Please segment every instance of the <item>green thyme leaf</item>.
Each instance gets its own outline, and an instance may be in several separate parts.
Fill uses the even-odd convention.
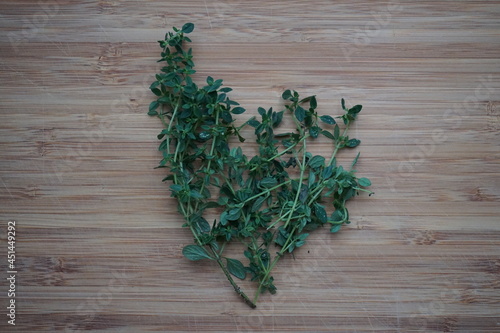
[[[352,148],[356,147],[360,144],[360,140],[356,139],[351,139],[346,143],[346,147]]]
[[[231,108],[231,112],[234,114],[241,114],[245,112],[245,109],[241,107],[236,107],[232,109]]]
[[[317,108],[317,103],[316,96],[311,96],[310,99],[309,104],[310,102],[310,108],[315,109]]]
[[[340,129],[338,125],[335,125],[334,129],[334,133],[333,134],[334,140],[338,140],[340,137]]]
[[[315,155],[309,162],[309,166],[312,168],[318,168],[324,165],[325,161],[325,159],[323,156],[319,155]]]
[[[320,221],[322,223],[326,223],[327,221],[327,214],[325,209],[324,206],[321,205],[317,203],[315,203],[314,207],[314,211],[315,215]]]
[[[195,261],[201,260],[204,259],[209,259],[214,260],[207,252],[203,247],[196,245],[188,245],[183,248],[182,252],[185,257],[190,260]]]
[[[341,227],[341,224],[335,224],[337,225],[333,225],[330,229],[331,234],[332,233],[336,233],[336,232],[340,231]]]
[[[158,101],[152,101],[149,106],[149,110],[148,115],[153,116],[158,115],[158,112],[156,110],[159,106],[160,105]]]
[[[244,266],[239,260],[228,258],[226,258],[227,264],[227,268],[230,273],[236,277],[242,280],[246,279],[246,271]]]
[[[332,117],[328,115],[322,115],[321,117],[320,115],[320,120],[325,123],[332,125],[336,123],[333,117]]]
[[[330,131],[323,130],[322,132],[321,130],[321,134],[322,134],[328,138],[332,140],[336,140],[335,139],[332,133],[328,132]]]
[[[348,110],[348,114],[352,116],[356,116],[362,109],[362,105],[355,105],[355,106]]]
[[[296,119],[300,122],[304,121],[306,114],[306,113],[305,109],[300,106],[297,106],[296,110],[295,108],[295,115]]]
[[[263,204],[267,198],[268,197],[261,196],[254,202],[251,208],[251,212],[254,212],[259,211]]]
[[[359,151],[357,155],[355,158],[352,163],[351,168],[351,169],[354,168],[354,167],[356,164],[359,158],[360,154]]]
[[[181,30],[182,30],[182,32],[187,34],[192,32],[194,29],[194,24],[192,23],[188,23],[184,24]]]
[[[369,179],[365,178],[359,178],[358,181],[359,185],[365,187],[371,186],[371,181]]]
[[[285,90],[282,95],[282,99],[285,100],[290,100],[288,99],[292,98],[292,94],[290,90]]]
[[[279,183],[278,182],[275,178],[271,177],[266,177],[260,181],[260,186],[261,186],[265,188],[270,188],[275,186]]]

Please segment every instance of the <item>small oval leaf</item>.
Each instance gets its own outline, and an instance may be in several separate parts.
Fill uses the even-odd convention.
[[[236,107],[232,109],[231,108],[231,112],[234,114],[241,114],[245,112],[245,109],[242,107]]]
[[[338,140],[340,136],[340,130],[338,125],[335,125],[334,130],[334,131],[333,135],[335,140]]]
[[[320,132],[322,133],[320,134],[322,134],[328,138],[332,140],[335,140],[334,136],[328,131],[324,130]]]
[[[331,233],[335,233],[339,231],[341,228],[341,224],[336,224],[338,225],[333,225],[330,230]]]
[[[325,159],[323,156],[319,155],[315,155],[314,157],[309,160],[309,166],[312,168],[318,168],[324,165],[325,161]]]
[[[326,223],[327,221],[327,214],[323,206],[319,204],[315,203],[314,207],[314,211],[316,216],[320,221],[322,223]]]
[[[310,99],[310,106],[312,109],[316,109],[317,107],[317,101],[315,96],[311,96]]]
[[[324,116],[320,116],[320,120],[325,123],[332,125],[334,125],[336,123],[333,117],[332,117],[328,115],[322,115]]]
[[[187,23],[183,25],[182,29],[181,29],[183,33],[191,33],[194,29],[194,24],[192,23]]]
[[[239,219],[241,215],[241,209],[239,208],[234,208],[230,210],[229,210],[227,214],[227,220],[233,221]]]
[[[359,178],[358,181],[359,185],[365,187],[371,186],[371,181],[367,178]]]
[[[346,143],[346,147],[352,148],[356,147],[360,144],[360,140],[356,139],[351,139]]]
[[[309,130],[309,134],[310,134],[312,138],[317,138],[319,135],[321,129],[317,126],[311,126]]]
[[[297,120],[300,122],[304,121],[306,114],[306,113],[305,109],[300,106],[296,106],[298,107],[296,108],[294,114]]]
[[[227,268],[230,273],[236,277],[242,280],[246,279],[246,271],[244,266],[239,260],[228,258],[226,258],[227,262]]]
[[[278,182],[275,178],[271,177],[264,177],[260,182],[260,186],[266,188],[271,188],[277,185],[278,183]]]
[[[292,96],[292,94],[290,90],[285,90],[282,95],[282,99],[285,100],[287,100],[291,98]]]
[[[251,212],[255,212],[259,210],[262,206],[264,202],[267,198],[268,197],[261,197],[257,199],[256,199],[251,208]]]
[[[182,251],[183,255],[188,259],[194,261],[205,259],[209,259],[213,260],[213,259],[207,252],[203,247],[196,245],[191,244],[184,247]]]

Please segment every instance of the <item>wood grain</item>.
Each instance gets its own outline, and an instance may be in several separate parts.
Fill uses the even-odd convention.
[[[128,332],[164,331],[179,332],[500,332],[500,290],[500,1],[225,1],[19,1],[0,2],[0,216],[3,236],[8,221],[17,221],[17,326],[8,325],[5,314],[0,322],[1,332],[65,331]],[[276,269],[277,296],[264,296],[254,312],[238,299],[218,268],[210,263],[194,264],[182,258],[181,248],[192,242],[163,183],[163,171],[153,169],[159,161],[156,137],[161,125],[145,114],[153,96],[147,89],[158,68],[158,41],[169,28],[188,22],[196,23],[192,36],[199,81],[210,74],[234,89],[231,95],[253,114],[258,106],[279,107],[281,91],[288,88],[317,95],[320,113],[338,113],[340,97],[365,107],[351,135],[362,140],[358,172],[373,180],[375,197],[360,196],[350,203],[352,223],[335,236],[321,229],[295,257],[285,259]],[[5,313],[7,284],[1,283],[2,307]],[[8,262],[0,260],[0,276],[4,282]],[[315,147],[318,153],[331,149],[324,140]],[[356,152],[342,154],[339,159],[348,163]],[[6,236],[0,242],[6,248]]]

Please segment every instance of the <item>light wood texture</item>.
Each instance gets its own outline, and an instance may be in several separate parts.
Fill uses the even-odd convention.
[[[189,1],[1,1],[0,6],[0,191],[1,248],[6,252],[6,225],[9,220],[17,221],[17,326],[6,325],[6,254],[0,262],[1,332],[67,331],[126,332],[166,331],[185,332],[500,332],[500,1]],[[199,79],[212,75],[234,89],[232,96],[248,109],[247,118],[260,106],[279,108],[282,90],[289,88],[317,96],[321,113],[339,114],[341,98],[365,106],[351,136],[361,139],[359,174],[371,178],[376,196],[359,196],[349,204],[353,223],[334,236],[325,228],[311,235],[309,243],[292,259],[283,260],[274,274],[279,291],[276,296],[262,296],[257,310],[250,310],[233,291],[218,268],[210,263],[195,264],[184,259],[179,251],[191,240],[163,183],[163,170],[153,170],[160,158],[156,138],[162,124],[145,114],[154,96],[147,89],[159,67],[157,43],[168,29],[186,22],[197,24],[192,37]],[[341,154],[341,161],[349,162],[355,154]],[[324,140],[315,148],[319,152],[328,149]]]

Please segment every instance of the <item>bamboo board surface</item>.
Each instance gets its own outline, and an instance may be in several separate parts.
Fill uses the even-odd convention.
[[[0,260],[1,332],[65,331],[134,332],[500,332],[500,1],[211,1],[4,1],[0,5],[0,214],[4,259]],[[188,262],[180,252],[193,239],[182,225],[160,169],[153,170],[160,158],[156,138],[162,124],[145,114],[154,96],[147,89],[159,68],[157,43],[172,26],[180,27],[186,22],[196,23],[192,38],[198,77],[215,76],[234,89],[231,95],[249,110],[244,116],[255,114],[258,106],[279,108],[281,91],[290,87],[306,95],[317,94],[320,113],[339,114],[341,98],[364,107],[351,135],[361,139],[358,173],[371,179],[376,196],[359,196],[349,203],[352,223],[333,236],[326,228],[312,234],[306,246],[276,267],[277,296],[263,296],[254,311],[241,302],[215,264]],[[7,222],[16,220],[16,326],[7,324]],[[314,147],[319,153],[331,149],[325,140]],[[356,152],[342,154],[340,159],[348,164]]]

